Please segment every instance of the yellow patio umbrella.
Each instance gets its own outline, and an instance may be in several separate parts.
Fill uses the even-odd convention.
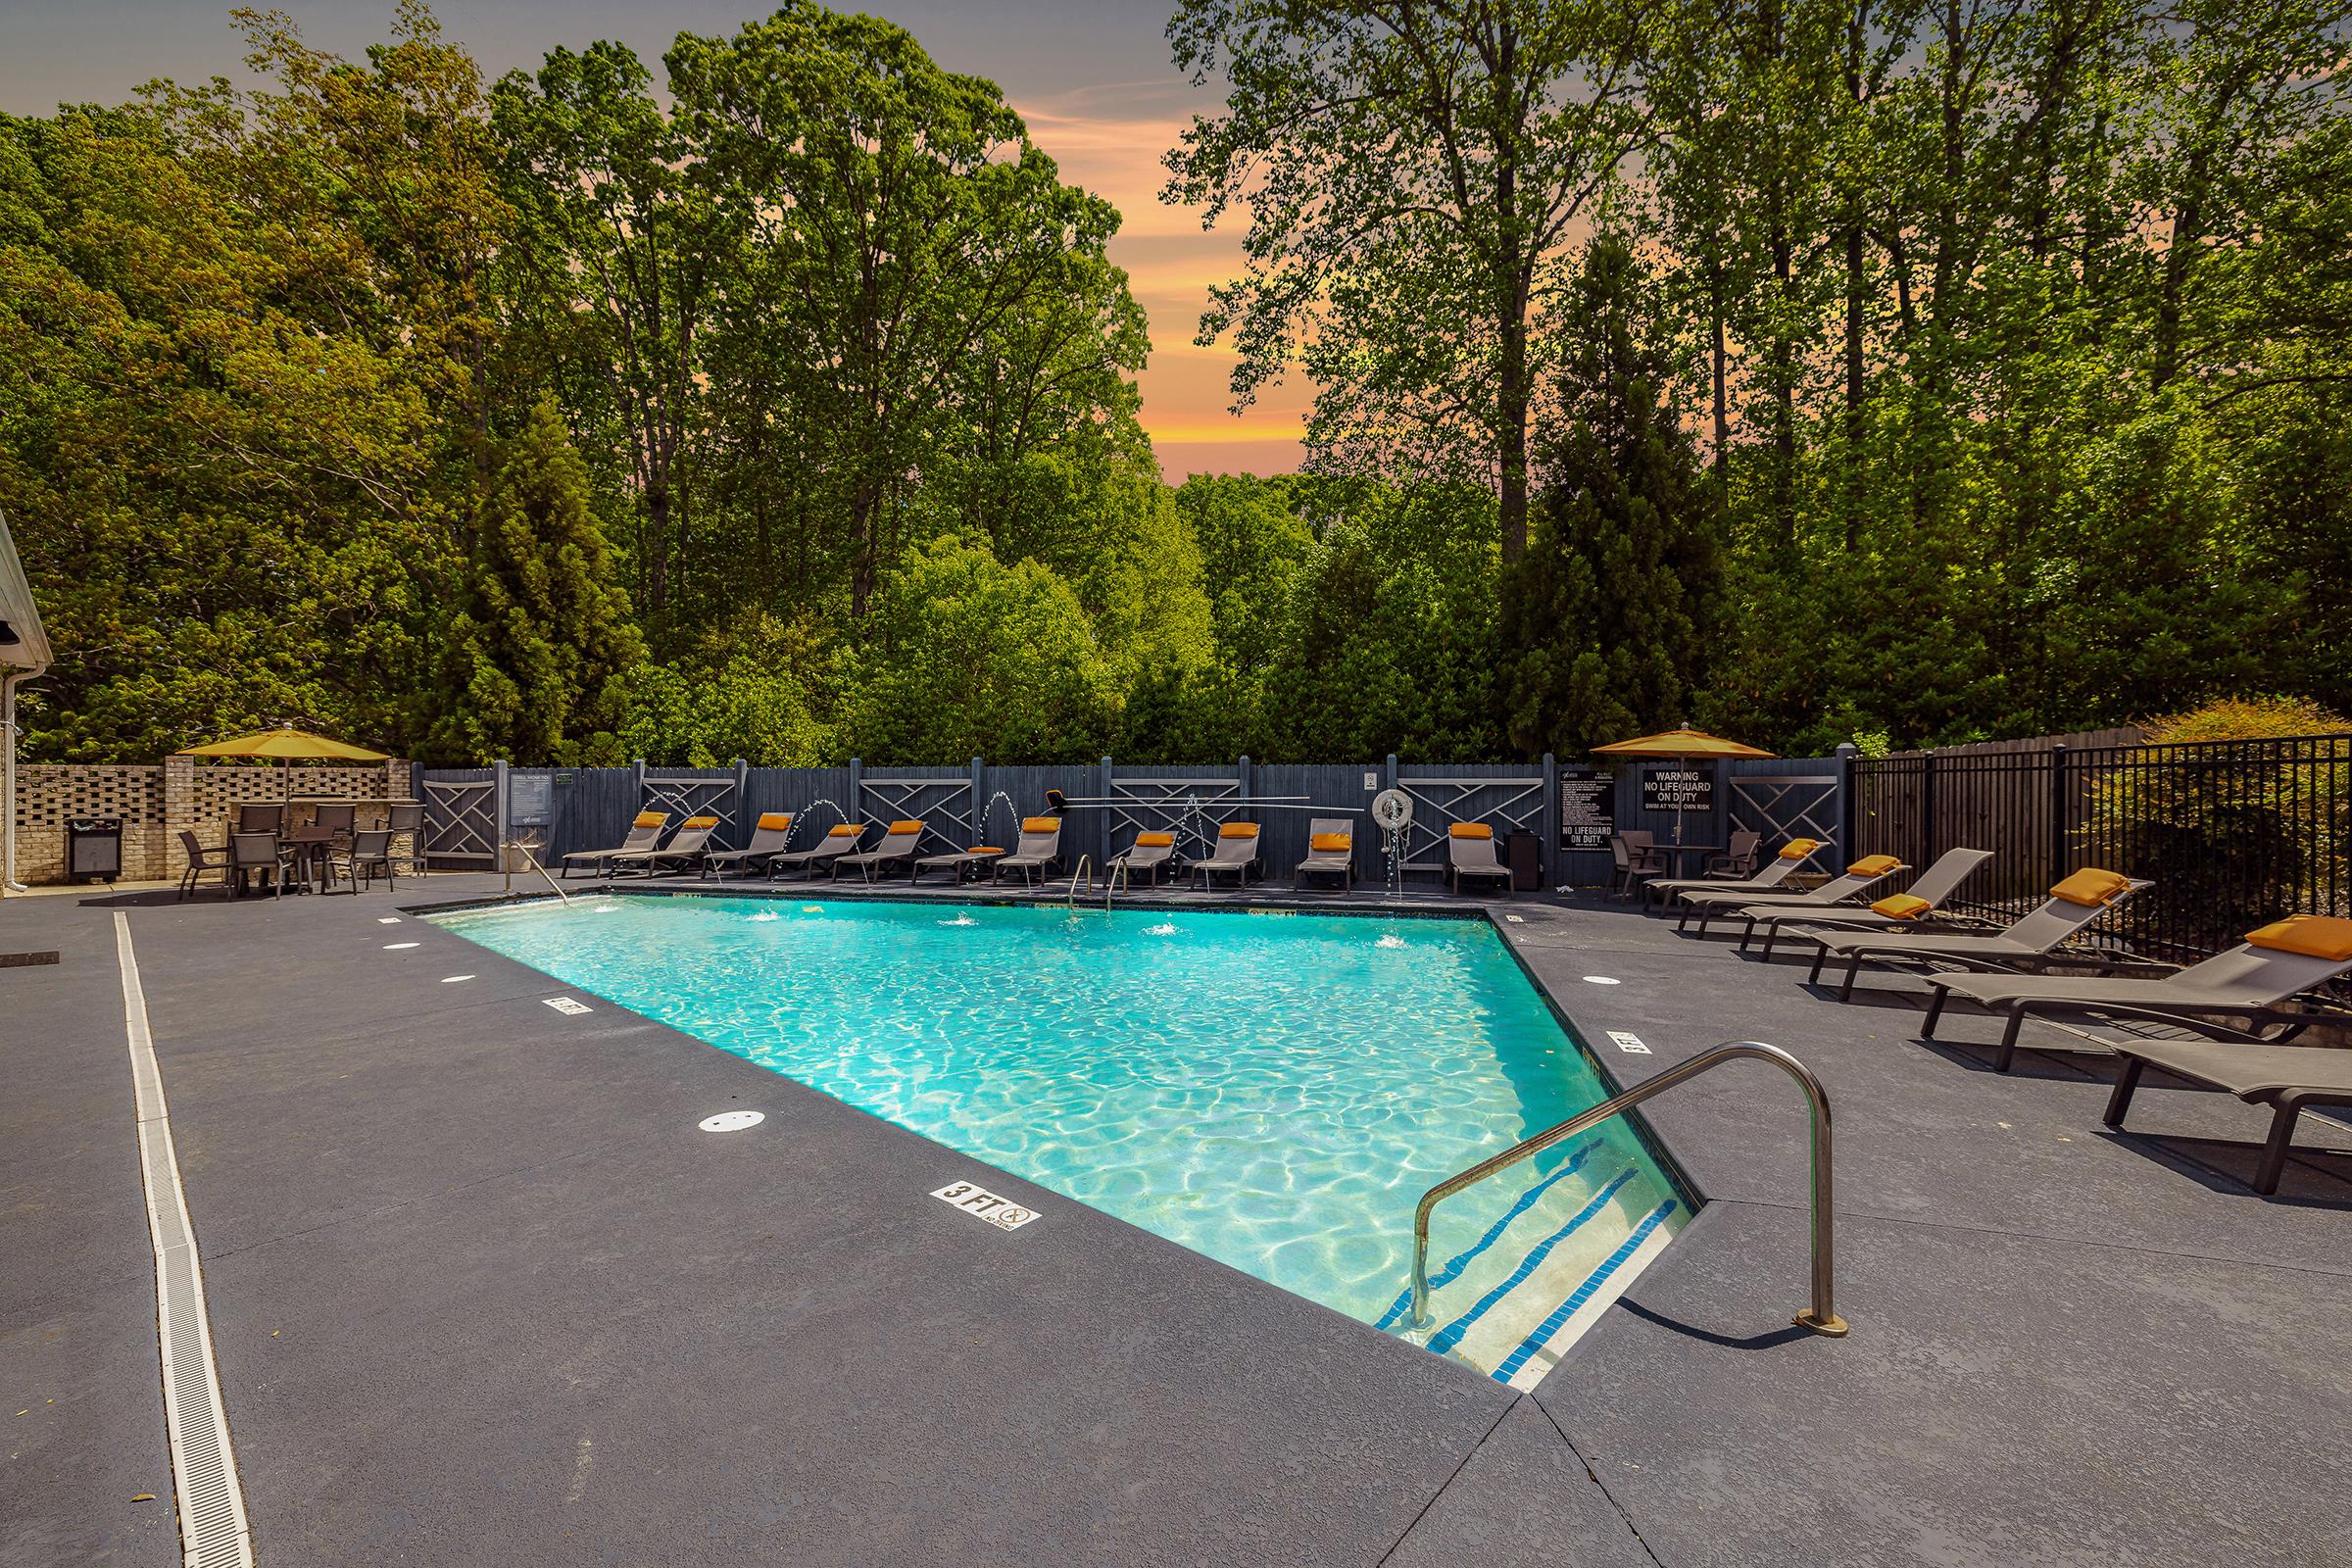
[[[1769,759],[1777,755],[1686,726],[1676,729],[1592,748],[1592,755],[1611,758],[1670,760]],[[1675,811],[1674,840],[1679,847],[1683,830],[1682,811]]]
[[[184,750],[177,755],[269,760],[273,759],[283,763],[286,799],[291,800],[291,762],[297,760],[381,761],[389,760],[389,755],[288,727],[278,727]]]

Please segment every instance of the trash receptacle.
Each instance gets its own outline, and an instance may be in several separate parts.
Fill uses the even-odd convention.
[[[1521,830],[1505,834],[1505,861],[1511,873],[1511,886],[1516,893],[1538,891],[1542,886],[1541,842],[1538,835]]]
[[[68,880],[114,882],[121,875],[122,820],[120,816],[93,816],[68,819],[66,869]]]

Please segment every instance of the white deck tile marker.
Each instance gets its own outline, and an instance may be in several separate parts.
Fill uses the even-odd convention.
[[[393,916],[378,917],[377,923],[382,924],[388,924],[401,923],[401,917]]]
[[[399,951],[417,948],[420,944],[416,942],[403,942],[384,945],[384,951]]]
[[[542,1000],[545,1004],[565,1015],[575,1015],[584,1014],[593,1010],[590,1006],[569,996],[561,996]]]
[[[1636,1035],[1629,1032],[1608,1030],[1609,1039],[1622,1051],[1631,1054],[1650,1054],[1650,1049]]]
[[[1524,917],[1517,914],[1506,914],[1504,917],[1507,922],[1512,923],[1524,923]]]
[[[1587,983],[1607,986],[1619,985],[1621,981],[1613,977],[1594,975],[1588,975],[1581,978]]]
[[[721,1133],[742,1131],[762,1123],[765,1113],[755,1110],[736,1110],[707,1116],[698,1123],[699,1130],[710,1133]]]
[[[465,982],[476,977],[471,974],[461,974],[444,977],[441,982],[445,984]]]

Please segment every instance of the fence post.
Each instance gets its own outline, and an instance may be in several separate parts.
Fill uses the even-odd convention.
[[[1923,751],[1923,769],[1921,795],[1922,834],[1924,852],[1920,862],[1923,868],[1932,862],[1936,855],[1937,833],[1936,794],[1936,783],[1938,758],[1936,748],[1928,748]]]
[[[1253,773],[1250,757],[1246,753],[1238,758],[1237,771],[1238,793],[1242,799],[1249,800],[1254,797],[1254,786]]]
[[[636,758],[632,763],[632,786],[635,799],[632,808],[632,815],[645,810],[645,781],[647,764],[643,758]]]
[[[1097,808],[1098,828],[1095,861],[1095,869],[1107,880],[1106,866],[1110,857],[1111,826],[1112,810],[1106,806]],[[1101,757],[1098,787],[1095,793],[1098,799],[1106,802],[1112,797],[1113,760],[1109,755]]]
[[[2068,862],[2067,828],[2069,798],[2067,786],[2069,749],[2062,741],[2050,748],[2050,822],[2051,882],[2062,880],[2069,874]]]
[[[749,812],[748,780],[749,767],[746,760],[738,756],[733,761],[734,783],[734,807],[730,816],[731,839],[735,841],[725,847],[739,850],[749,843],[748,827],[753,823]]]
[[[512,835],[509,822],[510,787],[510,769],[507,760],[499,759],[492,762],[494,785],[494,817],[493,869],[503,871],[506,867],[506,844]]]
[[[986,788],[986,773],[983,757],[975,755],[969,762],[970,792],[970,834],[969,845],[975,846],[987,843],[987,823],[985,814],[989,798]]]
[[[848,763],[850,801],[846,806],[846,820],[862,827],[864,820],[864,811],[862,800],[862,762],[860,758],[853,757]]]
[[[1856,782],[1858,749],[1850,742],[1842,742],[1835,750],[1838,765],[1838,789],[1835,817],[1839,862],[1849,862],[1859,857]]]
[[[1561,879],[1557,863],[1558,820],[1560,799],[1554,755],[1547,751],[1541,759],[1543,808],[1539,816],[1541,843],[1538,861],[1543,868],[1544,887],[1548,891]]]

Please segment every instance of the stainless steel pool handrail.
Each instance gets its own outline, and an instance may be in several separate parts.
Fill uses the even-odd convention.
[[[1806,1095],[1811,1114],[1811,1305],[1793,1319],[1797,1325],[1827,1337],[1843,1337],[1848,1324],[1835,1312],[1833,1298],[1833,1189],[1831,1105],[1825,1089],[1812,1071],[1786,1050],[1761,1042],[1729,1042],[1699,1054],[1561,1123],[1437,1184],[1420,1199],[1415,1215],[1411,1293],[1412,1326],[1418,1330],[1430,1327],[1428,1258],[1430,1222],[1435,1206],[1446,1198],[1630,1109],[1652,1097],[1731,1060],[1753,1059],[1771,1062],[1793,1078]]]
[[[532,871],[536,871],[565,905],[571,903],[570,896],[550,874],[535,855],[536,840],[510,840],[501,842],[502,859],[506,859],[510,853],[519,851]],[[514,873],[510,859],[506,871],[505,891],[512,894]]]
[[[1082,855],[1071,875],[1064,905],[1071,913],[1075,913],[1075,901],[1082,877],[1091,896],[1094,884],[1091,856]]]

